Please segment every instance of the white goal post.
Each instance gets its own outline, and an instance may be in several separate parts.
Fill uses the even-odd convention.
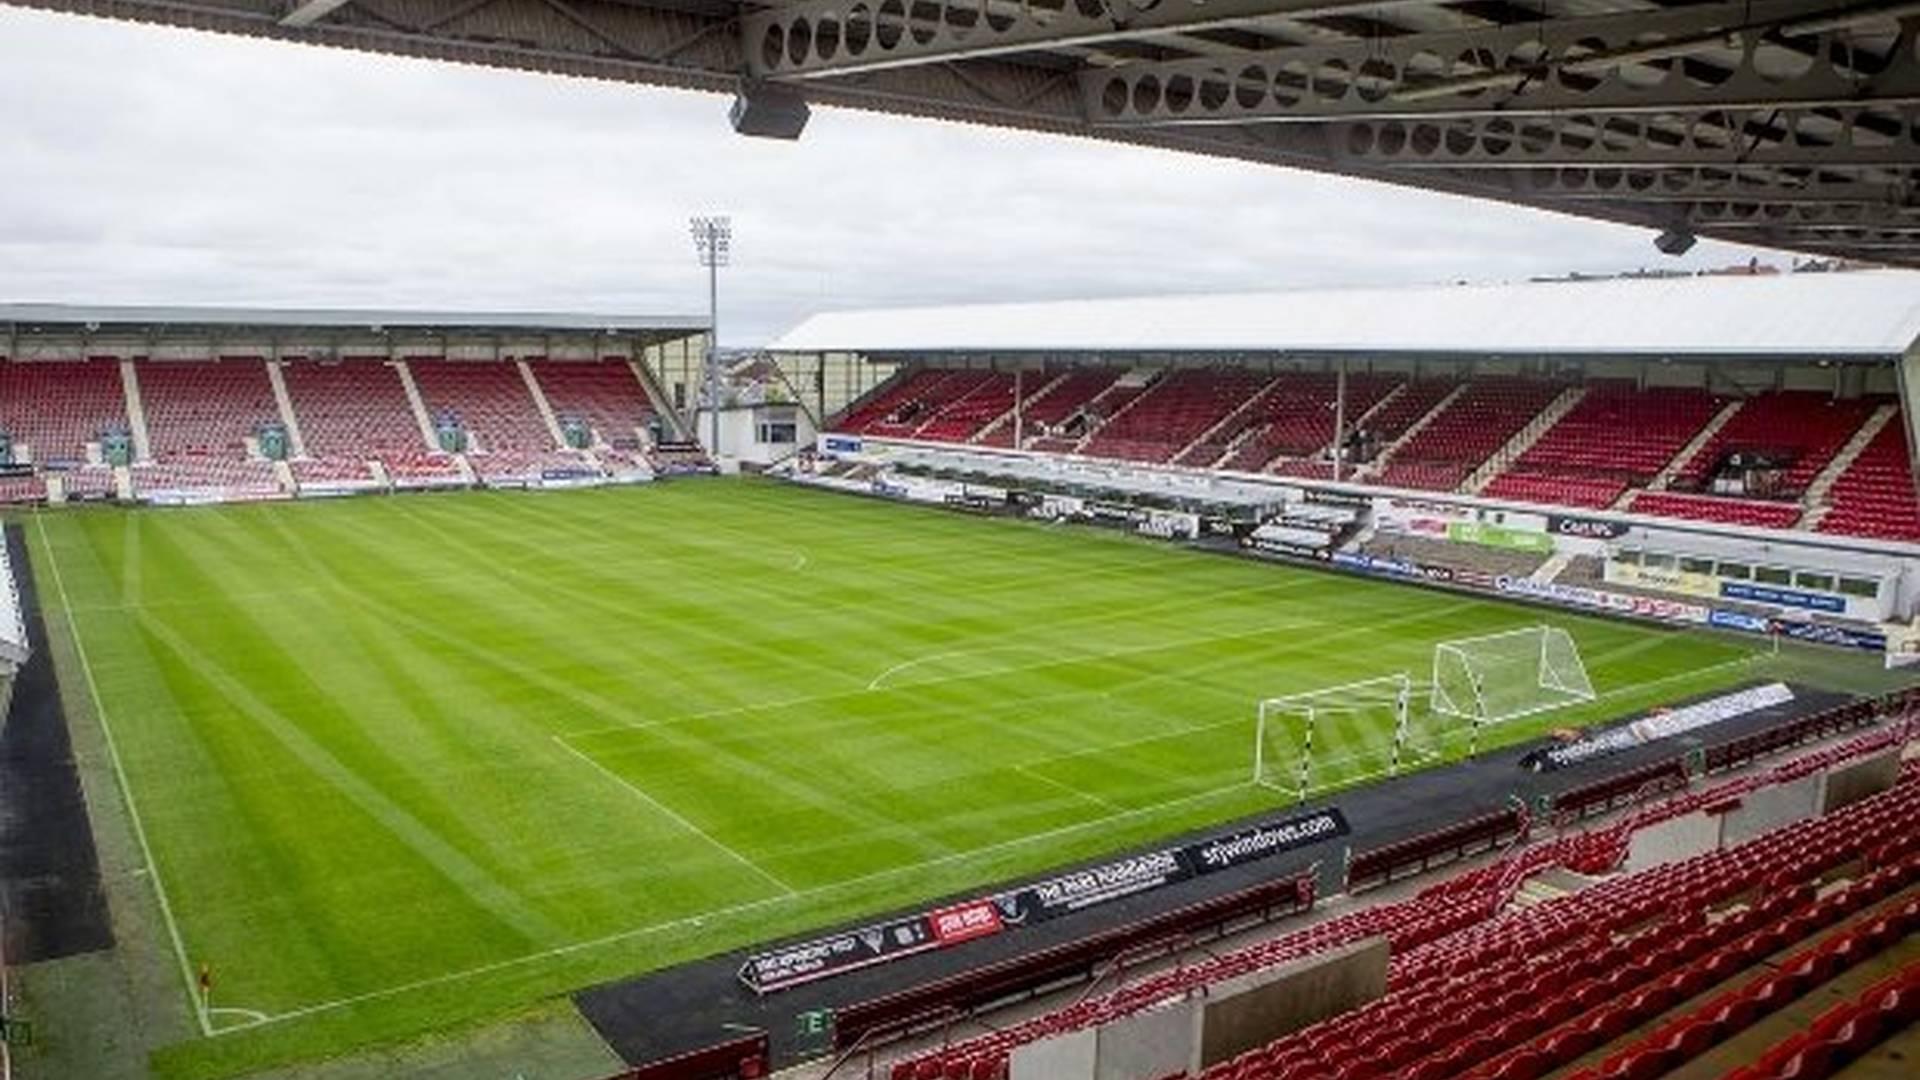
[[[1473,752],[1477,752],[1479,727],[1595,700],[1596,694],[1572,636],[1559,626],[1539,625],[1515,630],[1441,642],[1435,646],[1429,708],[1436,714],[1463,718],[1473,723]]]
[[[1319,786],[1398,772],[1404,766],[1428,760],[1438,755],[1438,748],[1425,746],[1420,733],[1409,721],[1415,683],[1403,672],[1259,701],[1253,775],[1254,783],[1306,799]],[[1346,736],[1342,753],[1315,755],[1315,737]],[[1380,737],[1391,731],[1391,740]]]

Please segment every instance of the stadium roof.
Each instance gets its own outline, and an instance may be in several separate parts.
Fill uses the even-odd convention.
[[[0,0],[22,6],[446,61],[711,91],[750,90],[749,127],[795,135],[804,119],[783,94],[825,104],[1088,137],[1358,176],[1671,231],[1673,247],[1693,236],[1920,266],[1920,206],[1911,197],[1920,168],[1915,112],[1920,90],[1915,4],[1886,0],[747,0]],[[861,177],[852,169],[843,195],[857,198]]]
[[[1843,273],[1624,279],[1330,290],[889,309],[817,314],[771,344],[774,351],[890,353],[991,352],[1266,352],[1330,354],[1738,356],[1881,360],[1901,355],[1920,337],[1920,272],[1886,270]]]
[[[0,326],[20,334],[44,331],[128,332],[218,328],[243,328],[263,330],[331,330],[377,332],[393,329],[511,333],[605,332],[612,333],[703,332],[708,324],[703,317],[520,312],[494,313],[337,309],[287,309],[226,307],[100,306],[35,303],[0,303]]]

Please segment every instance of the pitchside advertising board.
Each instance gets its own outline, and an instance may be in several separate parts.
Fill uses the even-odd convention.
[[[1328,808],[1310,813],[1266,821],[1185,845],[1138,854],[971,901],[749,955],[738,976],[755,993],[769,993],[881,963],[1034,924],[1179,882],[1227,870],[1348,834],[1350,828],[1340,809]]]

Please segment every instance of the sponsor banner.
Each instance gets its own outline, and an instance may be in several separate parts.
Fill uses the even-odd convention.
[[[1202,875],[1232,868],[1324,840],[1347,835],[1350,830],[1344,815],[1335,807],[1312,814],[1257,824],[1243,830],[1190,845],[1181,852],[1195,873]]]
[[[927,916],[917,915],[749,956],[739,975],[748,986],[760,993],[783,989],[927,950],[941,945]]]
[[[1457,521],[1450,524],[1446,531],[1447,538],[1452,541],[1549,555],[1554,549],[1553,539],[1544,533],[1522,530],[1505,526],[1473,521]]]
[[[1718,580],[1710,575],[1680,570],[1664,570],[1610,561],[1605,569],[1606,581],[1620,584],[1657,589],[1712,599],[1721,595]]]
[[[1771,632],[1771,620],[1745,612],[1716,609],[1709,612],[1709,624],[1716,627],[1731,629],[1752,633],[1766,634]]]
[[[1556,535],[1589,539],[1616,539],[1627,534],[1630,528],[1626,523],[1553,515],[1548,517],[1548,531]]]
[[[1372,574],[1443,582],[1456,580],[1457,572],[1445,567],[1427,566],[1402,559],[1347,552],[1333,552],[1329,559],[1336,565]]]
[[[1004,923],[1015,926],[1028,925],[1188,879],[1193,875],[1176,850],[1160,850],[1097,866],[992,897]]]
[[[1544,600],[1563,605],[1590,608],[1669,621],[1703,624],[1709,620],[1709,610],[1704,606],[1673,600],[1617,593],[1577,586],[1562,585],[1550,582],[1536,582],[1529,578],[1502,576],[1495,578],[1495,588],[1501,592]]]
[[[1795,640],[1875,651],[1884,651],[1887,644],[1886,635],[1880,632],[1855,630],[1824,624],[1775,619],[1771,621],[1770,631]]]
[[[1725,598],[1841,614],[1846,608],[1845,599],[1839,596],[1738,581],[1720,582],[1720,595]]]
[[[1639,719],[1569,743],[1538,749],[1522,758],[1522,766],[1537,771],[1552,771],[1615,755],[1651,742],[1667,739],[1794,700],[1793,691],[1783,683],[1775,682],[1720,696],[1678,708],[1649,714]]]
[[[942,946],[951,945],[1000,932],[1004,927],[998,909],[991,900],[982,899],[929,913],[928,919],[935,937]]]
[[[1261,822],[1184,845],[1130,856],[990,896],[852,931],[830,935],[748,956],[738,976],[755,993],[768,993],[883,962],[1011,930],[1200,876],[1223,871],[1349,834],[1349,824],[1338,808],[1327,809]]]
[[[827,434],[822,433],[819,438],[819,452],[827,454],[860,454],[863,450],[863,443],[861,437],[854,435]]]

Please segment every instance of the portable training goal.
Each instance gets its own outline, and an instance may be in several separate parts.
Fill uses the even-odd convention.
[[[1418,713],[1412,678],[1404,672],[1259,701],[1253,775],[1255,783],[1305,799],[1316,791],[1376,776],[1391,775],[1441,757],[1443,748]]]
[[[1561,627],[1540,625],[1511,631],[1441,642],[1435,646],[1429,708],[1436,714],[1461,718],[1472,723],[1476,747],[1479,727],[1595,700],[1595,692],[1573,637]]]

